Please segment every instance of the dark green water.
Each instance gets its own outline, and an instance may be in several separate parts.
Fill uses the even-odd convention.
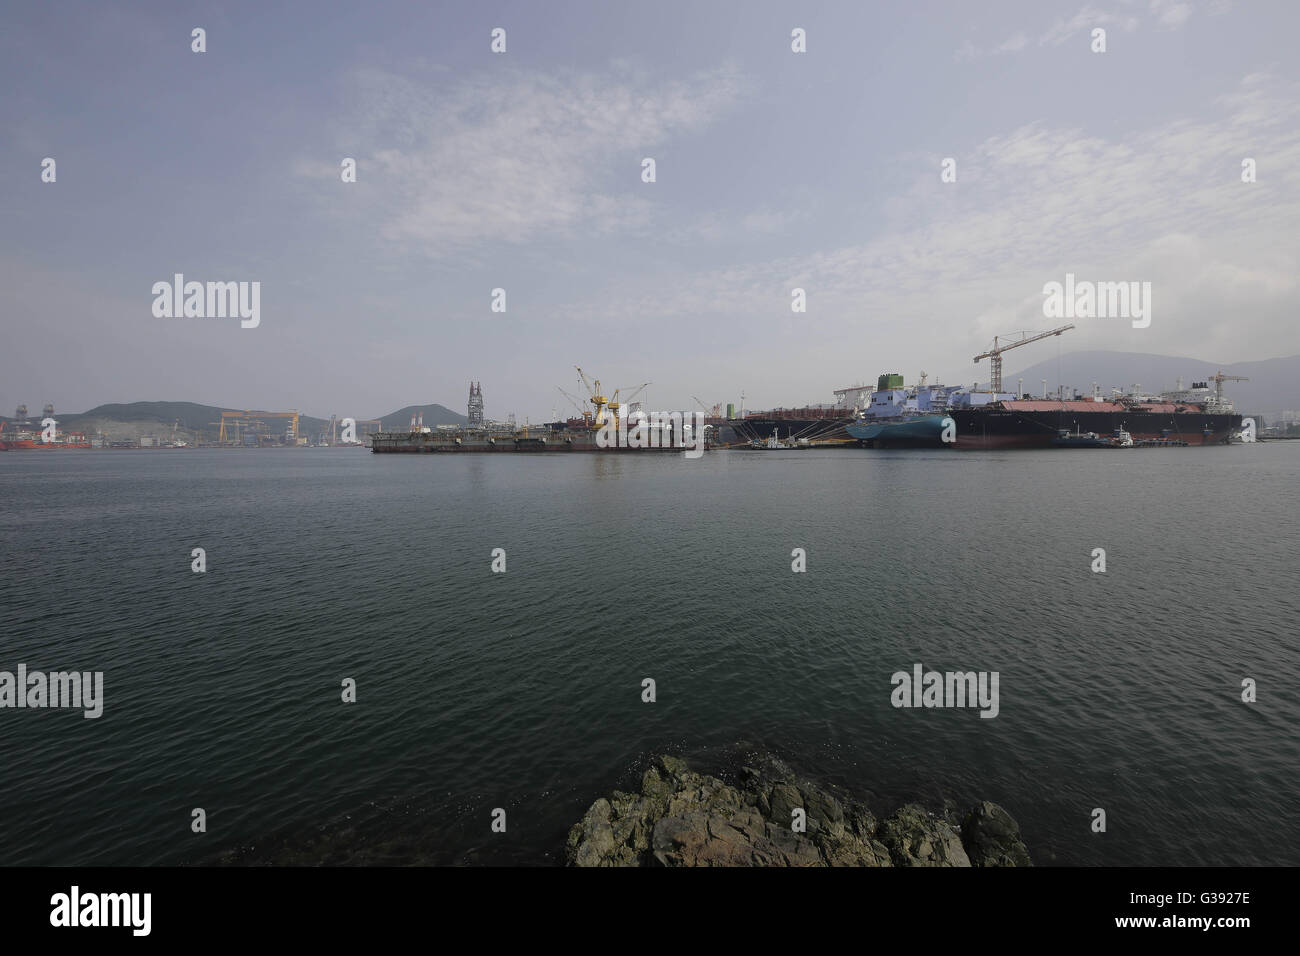
[[[150,864],[200,861],[238,847],[241,858],[403,862],[557,862],[566,830],[603,791],[632,784],[651,753],[671,750],[720,769],[738,745],[775,750],[802,772],[865,794],[878,813],[914,798],[933,808],[991,798],[1013,812],[1037,864],[1300,864],[1300,728],[1295,494],[1300,442],[1214,448],[1010,453],[866,452],[713,453],[698,461],[656,456],[379,456],[348,450],[12,453],[0,455],[3,613],[0,670],[103,670],[104,717],[90,721],[74,710],[0,710],[0,864]],[[927,669],[1000,672],[999,716],[982,720],[975,709],[894,709],[889,676],[920,661]],[[207,810],[208,833],[190,833],[191,808]],[[1258,703],[1240,702],[1242,678],[1258,681]],[[207,549],[207,573],[191,573],[191,548]],[[507,833],[490,832],[492,808],[507,809]],[[807,549],[808,573],[790,572],[794,547]],[[1089,570],[1094,547],[1107,549],[1107,574]],[[1107,833],[1090,832],[1092,808],[1107,810]],[[507,573],[490,573],[492,549],[507,550]],[[358,703],[342,704],[340,682],[357,680]],[[641,702],[644,677],[657,681],[658,702]]]

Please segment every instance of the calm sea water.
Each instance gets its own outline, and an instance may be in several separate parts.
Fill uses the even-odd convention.
[[[204,861],[234,849],[239,858],[379,862],[557,862],[567,829],[602,792],[632,785],[651,754],[670,750],[721,770],[738,747],[774,750],[807,775],[850,787],[882,814],[910,799],[934,808],[992,798],[1016,816],[1037,864],[1300,864],[1300,734],[1296,492],[1300,442],[1197,449],[967,453],[912,451],[720,452],[696,461],[654,456],[381,456],[349,450],[12,453],[0,455],[3,615],[0,670],[103,670],[105,715],[88,721],[78,711],[0,710],[0,864],[163,864]],[[1000,672],[1000,713],[892,708],[890,674],[919,662],[927,668]],[[191,573],[191,548],[207,549],[207,573]],[[1241,680],[1257,680],[1259,702],[1241,703]],[[808,573],[790,572],[794,547],[807,549]],[[208,833],[190,832],[193,807],[206,809]],[[342,679],[356,679],[358,703],[341,703]],[[1090,832],[1093,807],[1108,813],[1107,833]],[[489,831],[495,807],[507,809],[507,833]],[[506,549],[507,573],[490,572],[492,549]],[[1107,574],[1090,572],[1095,547],[1107,550]],[[657,681],[658,702],[641,702],[644,677]]]

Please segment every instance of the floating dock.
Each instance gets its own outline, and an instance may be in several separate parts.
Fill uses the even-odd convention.
[[[536,454],[559,453],[637,454],[674,453],[679,454],[693,449],[675,445],[640,447],[608,447],[598,443],[594,432],[580,432],[564,431],[538,435],[486,433],[481,431],[460,430],[451,432],[379,432],[371,436],[371,448],[374,453],[529,453]],[[711,443],[705,442],[705,450],[712,448]]]

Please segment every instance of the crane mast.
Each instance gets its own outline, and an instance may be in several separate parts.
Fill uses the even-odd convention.
[[[1059,328],[1035,334],[1003,346],[999,346],[997,336],[995,336],[993,348],[974,357],[974,363],[978,364],[983,358],[990,358],[991,378],[991,391],[996,394],[1002,392],[1002,354],[1007,351],[1048,337],[1060,335],[1064,332],[1076,327],[1072,324],[1068,324]],[[1012,333],[1026,335],[1027,333]]]
[[[1225,375],[1221,370],[1215,375],[1209,376],[1209,380],[1215,382],[1215,407],[1223,405],[1223,383],[1226,381],[1249,381],[1249,378],[1239,376]]]

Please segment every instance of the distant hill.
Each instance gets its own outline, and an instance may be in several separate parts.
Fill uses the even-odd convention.
[[[68,413],[56,410],[55,417],[62,431],[83,431],[89,434],[105,433],[120,438],[155,435],[161,438],[170,437],[174,424],[177,429],[177,437],[189,440],[213,441],[218,437],[221,412],[251,410],[211,406],[189,402],[148,401],[144,402],[103,404],[82,413]],[[424,412],[424,425],[465,424],[468,417],[456,413],[439,404],[410,405],[380,418],[385,428],[403,428],[409,426],[412,412]],[[314,439],[326,429],[330,419],[300,414],[298,435]],[[38,409],[29,412],[28,421],[39,423],[41,417]],[[7,429],[14,419],[0,415]]]
[[[111,434],[124,431],[133,434],[154,434],[168,437],[174,424],[179,436],[215,440],[219,433],[220,414],[224,411],[246,411],[251,410],[210,406],[189,402],[151,401],[153,402],[113,403],[97,406],[83,413],[66,413],[55,410],[60,429],[66,431],[105,432]],[[327,424],[328,420],[299,414],[299,435],[317,435]],[[125,430],[114,426],[129,425],[134,427]]]
[[[380,418],[385,430],[409,428],[412,414],[423,413],[423,424],[427,427],[439,425],[465,425],[468,421],[468,417],[457,413],[439,404],[406,406]]]
[[[1224,392],[1239,412],[1262,415],[1267,420],[1275,420],[1283,410],[1300,410],[1300,355],[1283,358],[1228,364],[1208,360],[1108,351],[1082,351],[1062,355],[1059,360],[1052,358],[1014,372],[1004,372],[1003,385],[1014,391],[1017,379],[1024,378],[1024,390],[1037,396],[1042,390],[1041,380],[1046,379],[1050,390],[1062,383],[1087,394],[1095,381],[1107,394],[1112,386],[1126,388],[1137,383],[1147,392],[1172,389],[1180,376],[1187,387],[1193,380],[1203,381],[1220,370],[1227,375],[1239,375],[1251,379],[1246,382],[1224,382]]]
[[[193,431],[204,428],[211,422],[219,421],[219,413],[225,409],[188,402],[156,402],[114,403],[101,405],[79,414],[56,413],[55,417],[64,429],[76,429],[78,420],[107,420],[123,422],[158,423],[170,426],[178,420],[181,428]]]

